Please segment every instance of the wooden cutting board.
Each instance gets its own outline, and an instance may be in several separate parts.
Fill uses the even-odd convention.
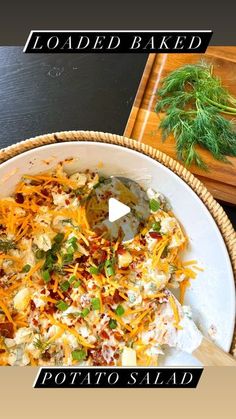
[[[165,142],[162,141],[161,132],[158,128],[160,120],[163,115],[156,114],[154,110],[157,99],[156,93],[161,82],[164,77],[173,70],[188,63],[194,63],[202,59],[213,64],[214,68],[214,73],[219,76],[222,80],[223,85],[229,89],[230,93],[236,97],[236,47],[208,47],[206,54],[150,54],[141,80],[133,106],[124,132],[124,135],[157,148],[177,160],[175,149],[175,141],[173,137],[169,137]],[[232,164],[228,164],[215,160],[209,152],[199,148],[202,157],[207,163],[209,170],[205,171],[193,165],[187,168],[193,173],[204,183],[216,199],[232,204],[236,204],[236,158],[228,158]]]

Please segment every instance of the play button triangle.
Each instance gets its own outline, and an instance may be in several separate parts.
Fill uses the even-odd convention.
[[[122,217],[130,213],[130,207],[124,204],[118,200],[114,198],[110,198],[109,201],[109,221],[112,222],[116,221]]]

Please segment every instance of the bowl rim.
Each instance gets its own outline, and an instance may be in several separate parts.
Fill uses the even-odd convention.
[[[217,226],[226,246],[228,252],[234,275],[236,276],[236,233],[225,211],[203,184],[187,169],[177,161],[157,149],[143,143],[140,143],[135,140],[120,135],[96,131],[88,131],[80,130],[78,131],[62,131],[33,137],[16,143],[0,150],[0,164],[1,164],[27,151],[35,149],[47,145],[68,142],[79,142],[106,143],[120,146],[140,152],[158,162],[169,169],[184,181],[195,193],[209,211]],[[231,348],[231,352],[236,350],[236,327]]]

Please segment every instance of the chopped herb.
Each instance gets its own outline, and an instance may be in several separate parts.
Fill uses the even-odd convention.
[[[112,259],[108,259],[110,260],[106,260],[105,265],[105,272],[108,277],[113,276],[114,276],[115,272],[114,267],[114,260]]]
[[[92,306],[93,310],[100,310],[100,302],[99,298],[92,298],[91,301]]]
[[[51,277],[50,279],[50,274],[48,270],[44,270],[43,272],[42,270],[42,277],[44,281],[45,283],[46,281],[46,283],[50,281]]]
[[[75,236],[71,237],[68,241],[68,243],[72,244],[72,245],[76,243],[77,242],[77,238]]]
[[[69,254],[73,254],[75,251],[74,247],[73,246],[69,246],[67,249],[67,253]]]
[[[160,232],[161,228],[161,223],[159,222],[155,222],[154,224],[153,222],[152,229],[152,230],[156,232]]]
[[[161,255],[161,257],[162,259],[167,257],[168,255],[168,244],[164,249]]]
[[[77,237],[74,236],[70,238],[67,243],[71,245],[67,248],[68,252],[69,254],[71,250],[72,253],[75,251],[78,249],[77,241]],[[70,251],[68,250],[71,249]],[[73,252],[72,251],[73,248]]]
[[[69,283],[72,284],[76,279],[76,275],[72,275],[69,279]]]
[[[86,353],[85,351],[81,349],[82,350],[76,350],[72,351],[72,359],[77,361],[81,361],[85,359],[86,357]]]
[[[159,210],[160,206],[159,200],[158,202],[156,199],[151,199],[149,202],[149,207],[152,212],[155,212]]]
[[[6,252],[11,249],[15,249],[16,247],[16,243],[15,245],[14,241],[6,240],[0,240],[0,251]]]
[[[65,264],[69,263],[73,261],[73,254],[67,253],[69,254],[64,254],[63,257],[63,263]]]
[[[43,259],[45,255],[45,251],[41,249],[38,249],[35,254],[35,257],[38,259]]]
[[[34,347],[38,349],[42,352],[46,350],[49,345],[46,341],[45,343],[41,338],[36,338],[33,342]]]
[[[64,238],[64,233],[59,233],[53,238],[55,239],[53,239],[55,243],[61,244]]]
[[[108,179],[102,176],[100,176],[99,180],[93,187],[93,189],[96,189],[97,188],[107,180],[108,180]]]
[[[30,271],[31,267],[31,265],[27,264],[23,266],[25,267],[22,268],[22,270],[23,273],[28,273]]]
[[[79,280],[77,280],[77,281],[73,283],[73,288],[77,288],[81,285],[81,281]]]
[[[60,310],[62,311],[66,311],[68,309],[69,305],[65,302],[62,300],[60,300],[57,304],[56,302],[56,307]]]
[[[96,275],[99,273],[99,267],[91,266],[89,270],[90,273]]]
[[[115,311],[115,312],[118,316],[122,316],[123,315],[125,311],[122,305],[118,305]]]
[[[115,329],[117,326],[117,321],[113,319],[110,319],[109,324],[110,329]]]
[[[65,281],[62,283],[60,285],[61,290],[65,292],[68,291],[68,290],[70,286],[70,282],[66,280],[67,281]]]
[[[81,313],[81,316],[84,318],[88,315],[90,311],[89,308],[84,308]]]

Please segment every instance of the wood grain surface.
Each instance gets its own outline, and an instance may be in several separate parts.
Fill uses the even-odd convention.
[[[156,114],[154,110],[158,97],[158,88],[163,78],[173,70],[185,64],[198,62],[201,58],[213,64],[215,74],[221,77],[223,85],[228,88],[232,95],[236,96],[236,47],[208,47],[206,54],[150,54],[143,75],[124,133],[127,136],[157,148],[169,155],[177,160],[175,149],[175,141],[172,135],[163,143],[161,133],[158,126],[163,114]],[[201,155],[208,165],[209,170],[205,171],[194,165],[189,166],[190,171],[196,175],[204,183],[215,198],[231,204],[236,204],[236,158],[229,158],[230,164],[226,164],[222,162],[215,160],[210,153],[206,150],[199,148]]]
[[[122,134],[132,106],[142,73],[144,69],[148,54],[24,54],[21,47],[0,47],[0,148],[6,147],[17,142],[34,136],[58,131],[71,130],[92,130],[112,132],[118,134]]]

